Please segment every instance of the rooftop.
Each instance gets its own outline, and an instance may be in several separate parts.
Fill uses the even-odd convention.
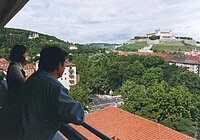
[[[110,106],[105,108],[87,115],[86,116],[86,123],[87,123],[91,125],[106,135],[114,139],[123,140],[143,140],[147,139],[158,140],[173,140],[171,139],[178,140],[194,140],[193,138],[181,133],[171,129],[163,125],[154,122],[143,118],[139,116],[135,115],[123,110],[119,109],[115,107]],[[89,140],[98,140],[99,138],[81,126],[70,124],[75,129]]]

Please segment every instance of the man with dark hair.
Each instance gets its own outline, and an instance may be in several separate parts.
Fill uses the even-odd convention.
[[[32,75],[27,81],[24,87],[21,92],[22,98],[15,107],[8,109],[7,113],[3,113],[0,117],[0,139],[5,140],[51,140],[59,128],[61,123],[69,123],[80,124],[84,122],[84,111],[80,103],[74,101],[68,94],[68,90],[56,79],[62,76],[65,66],[65,57],[68,54],[61,49],[57,47],[48,47],[43,49],[40,56],[39,70]]]

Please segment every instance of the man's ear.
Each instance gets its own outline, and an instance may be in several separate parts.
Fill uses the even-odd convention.
[[[59,71],[60,65],[60,61],[56,67],[56,70]]]

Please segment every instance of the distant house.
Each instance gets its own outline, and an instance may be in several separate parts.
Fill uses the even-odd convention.
[[[79,48],[75,45],[71,45],[67,47],[71,50],[77,50]]]
[[[193,140],[195,139],[191,137],[174,130],[169,128],[165,126],[146,119],[115,107],[110,106],[100,110],[86,115],[86,117],[85,122],[96,128],[98,130],[114,140]],[[101,138],[99,138],[81,126],[70,124],[73,128],[89,140],[98,140]]]
[[[39,34],[35,33],[34,33],[30,35],[29,35],[28,39],[34,39],[39,37]]]
[[[200,56],[200,50],[195,50],[197,49],[193,50],[192,49],[191,54],[193,56]]]
[[[76,64],[72,64],[71,62],[67,61],[66,64],[66,66],[63,74],[61,78],[58,79],[58,81],[59,81],[69,90],[71,86],[76,85],[79,80],[79,76],[76,72]]]
[[[152,55],[163,56],[161,57],[165,58],[165,60],[169,62],[170,65],[175,64],[175,65],[187,68],[187,70],[188,70],[195,73],[200,75],[200,58],[199,56],[195,56],[179,55],[174,55],[167,53],[155,53]]]

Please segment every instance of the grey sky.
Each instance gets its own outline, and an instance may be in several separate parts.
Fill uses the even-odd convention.
[[[198,41],[200,41],[200,0],[30,0],[25,6],[6,26],[7,27],[26,29],[46,34],[55,36],[60,39],[76,43],[106,42],[111,43],[122,43],[132,38],[137,35],[143,35],[154,32],[157,28],[163,31],[167,31],[172,30],[174,35],[179,36],[187,36],[192,37]]]

